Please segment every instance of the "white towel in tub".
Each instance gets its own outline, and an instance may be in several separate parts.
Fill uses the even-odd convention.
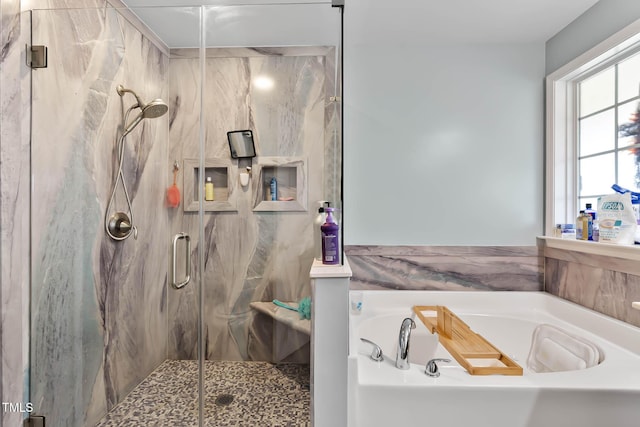
[[[532,344],[527,361],[527,365],[529,369],[535,372],[553,372],[577,370],[588,368],[597,365],[600,361],[600,352],[597,346],[587,340],[572,335],[561,329],[551,325],[543,324],[537,327],[534,332],[532,338]]]

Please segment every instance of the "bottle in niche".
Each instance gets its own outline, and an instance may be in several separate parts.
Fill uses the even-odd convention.
[[[334,265],[339,264],[339,227],[334,218],[333,215],[335,208],[327,207],[325,208],[326,216],[325,223],[321,226],[322,248],[322,264]]]
[[[275,177],[272,177],[270,183],[270,189],[271,197],[271,201],[277,201],[277,181]]]
[[[214,185],[211,177],[207,177],[205,185],[205,200],[208,201],[213,201],[214,199]]]

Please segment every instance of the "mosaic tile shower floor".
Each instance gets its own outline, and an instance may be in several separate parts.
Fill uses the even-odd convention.
[[[260,362],[205,361],[205,427],[239,427],[250,426],[279,427],[310,426],[310,414],[309,365],[275,364]],[[128,396],[99,422],[96,427],[150,426],[173,427],[197,427],[198,405],[197,400],[198,378],[198,361],[167,360],[138,385]]]

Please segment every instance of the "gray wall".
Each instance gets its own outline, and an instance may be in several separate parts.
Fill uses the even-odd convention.
[[[633,0],[601,0],[557,34],[546,43],[546,74],[551,73],[633,22],[640,19],[640,2]]]
[[[345,67],[344,71],[345,145],[345,245],[534,245],[536,236],[542,234],[543,170],[543,108],[544,42],[517,44],[408,38],[401,28],[406,10],[395,8],[376,9],[368,6],[366,0],[350,0],[345,11]],[[380,29],[362,22],[364,16],[380,20],[380,13],[386,13],[385,43],[381,44],[376,36]]]

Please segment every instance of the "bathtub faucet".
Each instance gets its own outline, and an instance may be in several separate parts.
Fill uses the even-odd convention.
[[[411,329],[414,329],[416,326],[414,321],[410,318],[405,318],[402,323],[400,329],[399,333],[397,353],[396,360],[396,364],[395,364],[398,369],[406,370],[410,368],[409,357],[409,348]]]

